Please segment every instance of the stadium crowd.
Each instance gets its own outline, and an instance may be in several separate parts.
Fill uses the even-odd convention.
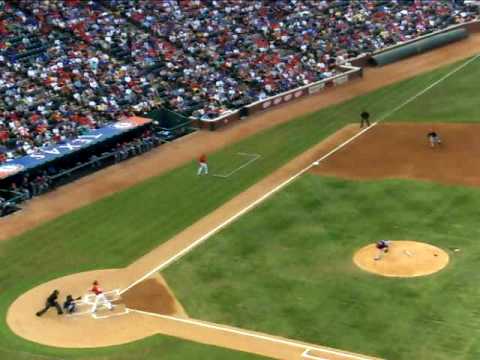
[[[478,8],[461,1],[412,1],[276,0],[177,0],[161,1],[139,0],[0,0],[0,162],[34,152],[40,147],[74,138],[89,128],[100,127],[125,115],[145,112],[160,104],[175,111],[201,119],[214,118],[228,111],[281,92],[333,76],[338,64],[358,55],[375,51],[456,24],[469,21],[478,16]]]

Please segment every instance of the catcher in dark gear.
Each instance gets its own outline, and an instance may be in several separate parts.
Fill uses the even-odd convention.
[[[81,298],[81,296],[74,299],[72,296],[73,295],[67,295],[66,299],[63,305],[63,308],[66,313],[71,314],[75,312],[76,312],[77,308],[76,307],[76,300],[80,300]]]

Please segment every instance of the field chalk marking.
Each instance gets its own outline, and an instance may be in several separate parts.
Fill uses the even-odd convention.
[[[260,158],[262,156],[259,154],[239,152],[235,155],[250,157],[250,159],[246,162],[233,170],[226,174],[213,174],[214,177],[227,178],[229,177],[238,171],[242,169]]]
[[[209,231],[188,246],[147,273],[124,289],[120,291],[120,295],[157,272],[160,271],[181,257],[206,240],[211,236],[233,222],[241,216],[274,194],[298,178],[317,164],[331,156],[363,134],[371,129],[391,115],[419,97],[457,72],[462,69],[475,60],[480,57],[479,53],[451,71],[438,80],[434,82],[418,93],[408,99],[381,117],[369,127],[362,130],[321,157],[280,184],[257,199],[213,229]]]
[[[82,308],[87,307],[87,310],[77,311],[71,314],[67,314],[67,316],[72,317],[77,316],[90,315],[96,319],[102,319],[114,316],[123,315],[129,312],[124,310],[124,311],[120,313],[115,313],[103,316],[91,312],[91,307],[95,304],[95,300],[96,294],[86,294],[79,299],[74,301],[78,308]],[[108,301],[113,302],[121,299],[120,293],[120,289],[114,289],[109,291],[104,292],[105,296],[106,296]],[[98,305],[102,307],[108,307],[103,303]],[[113,305],[114,307],[119,305]]]
[[[404,102],[399,105],[388,112],[377,121],[377,123],[384,120],[389,116],[396,112],[408,104],[424,94],[430,90],[434,87],[442,82],[474,61],[480,57],[480,53],[479,53],[454,69],[446,74],[441,78],[430,85]]]
[[[107,300],[111,301],[115,301],[120,299],[120,289],[112,289],[114,290],[104,292],[104,294],[107,298]],[[94,305],[96,296],[95,294],[87,294],[82,297],[83,298],[74,302],[77,303],[82,303],[90,305]],[[109,296],[113,294],[112,298]]]
[[[214,234],[231,223],[275,193],[302,175],[315,165],[311,164],[305,168],[263,195],[225,221],[208,232],[170,258],[165,261],[143,276],[128,286],[124,289],[120,291],[120,295],[132,288],[134,286],[143,281],[155,273],[163,269],[181,257],[206,240]],[[329,152],[318,160],[318,162],[323,160],[373,127],[376,123],[368,128],[364,129],[348,140]]]
[[[304,358],[312,359],[317,360],[330,360],[328,359],[322,358],[317,356],[311,355],[309,353],[312,349],[308,348],[310,349],[306,349],[302,354],[301,357]]]
[[[129,312],[142,314],[143,315],[157,317],[169,320],[188,324],[235,334],[260,339],[303,349],[308,350],[313,350],[342,356],[353,359],[362,360],[369,360],[373,358],[343,352],[327,348],[322,348],[300,343],[294,341],[257,333],[235,328],[202,321],[198,320],[181,318],[138,310],[128,308]],[[317,360],[322,358],[315,357]],[[322,360],[328,360],[327,358]]]
[[[94,319],[98,320],[110,318],[112,317],[125,315],[130,313],[131,310],[127,308],[126,308],[121,312],[117,313],[113,313],[106,315],[98,315],[95,313],[93,313],[91,314]]]

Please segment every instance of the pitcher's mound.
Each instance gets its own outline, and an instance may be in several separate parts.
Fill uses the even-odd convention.
[[[375,243],[369,245],[362,248],[355,253],[353,260],[357,266],[366,271],[388,277],[413,277],[429,275],[442,269],[449,263],[449,256],[444,250],[429,244],[412,241],[391,241],[388,253],[382,254],[380,259],[377,258],[380,252],[376,247]]]

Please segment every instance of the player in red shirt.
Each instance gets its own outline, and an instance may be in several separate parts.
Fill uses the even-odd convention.
[[[91,310],[92,313],[95,313],[97,309],[98,305],[102,305],[106,306],[109,310],[113,310],[113,306],[109,300],[108,300],[103,292],[103,290],[100,286],[98,282],[98,281],[95,280],[92,285],[92,287],[90,291],[94,293],[95,294],[95,298],[93,306]]]
[[[199,164],[199,169],[198,167],[197,175],[201,175],[204,173],[206,176],[208,173],[208,169],[207,156],[204,154],[202,154],[199,158],[198,160]]]

